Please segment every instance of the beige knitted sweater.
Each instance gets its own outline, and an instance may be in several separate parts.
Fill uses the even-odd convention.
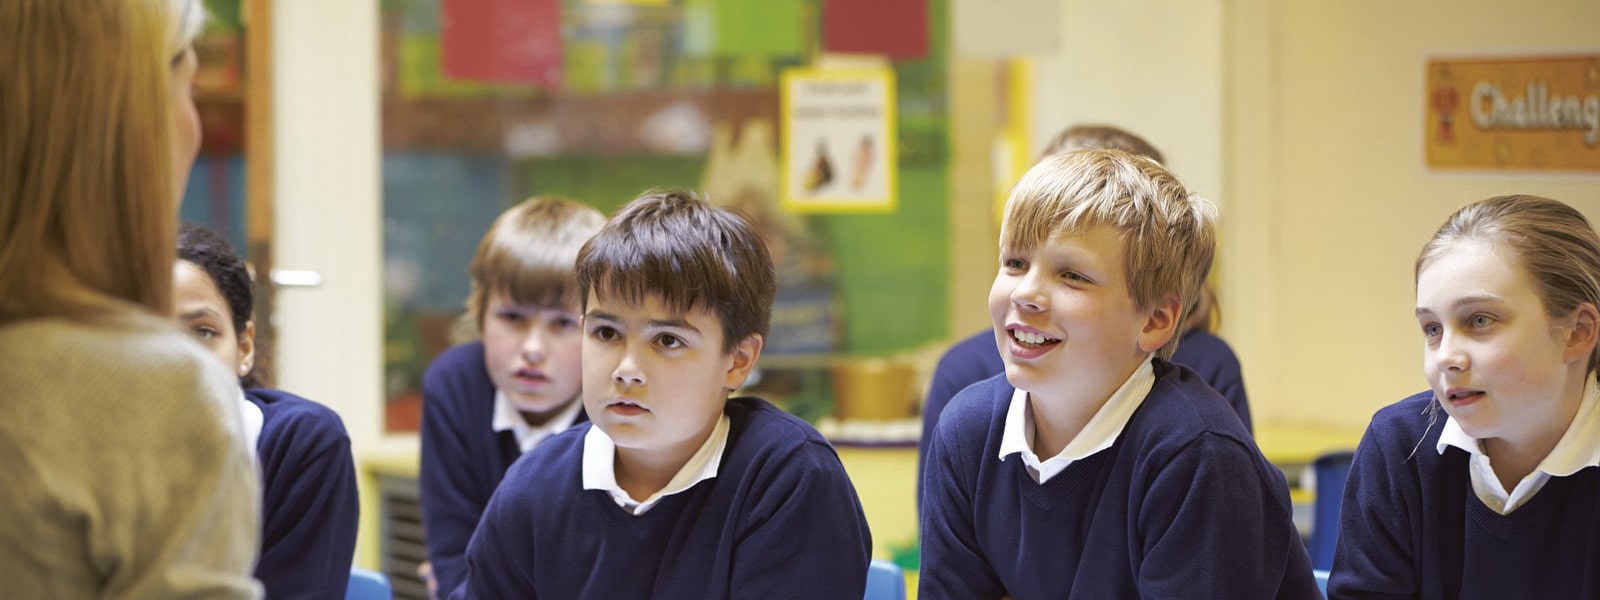
[[[251,575],[259,545],[259,488],[255,466],[242,441],[236,381],[195,343],[176,330],[150,326],[143,330],[91,327],[62,320],[36,320],[0,326],[0,591],[0,596],[20,598],[259,598],[262,591]]]

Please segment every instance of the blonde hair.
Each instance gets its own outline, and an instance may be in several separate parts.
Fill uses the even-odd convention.
[[[1151,308],[1168,296],[1177,296],[1180,309],[1174,319],[1183,324],[1185,312],[1193,308],[1212,263],[1215,244],[1215,212],[1210,203],[1188,192],[1174,175],[1149,158],[1118,150],[1082,150],[1046,157],[1024,174],[1006,200],[1000,239],[1003,254],[1031,250],[1061,236],[1079,234],[1102,224],[1116,229],[1123,244],[1123,264],[1132,301],[1141,311]],[[1181,328],[1157,353],[1162,359],[1171,358],[1182,332]]]
[[[0,322],[56,316],[85,320],[113,320],[141,312],[168,313],[179,197],[172,176],[171,110],[170,97],[173,57],[198,33],[199,0],[8,0],[0,3],[0,126]]]
[[[1510,251],[1525,271],[1549,316],[1558,318],[1568,316],[1583,302],[1600,308],[1600,238],[1586,218],[1577,210],[1559,201],[1531,195],[1511,195],[1491,198],[1464,206],[1451,215],[1424,246],[1415,263],[1414,281],[1431,262],[1461,243],[1471,241],[1485,242]],[[1587,372],[1593,373],[1600,369],[1600,345],[1589,356]]]
[[[606,220],[603,214],[586,204],[554,197],[532,197],[508,209],[497,218],[481,240],[469,269],[472,280],[472,288],[466,304],[471,319],[481,333],[489,293],[506,292],[514,304],[553,308],[579,303],[575,267],[578,253],[583,244],[599,230]]]
[[[1040,159],[1062,153],[1083,149],[1121,150],[1150,158],[1158,163],[1165,163],[1163,155],[1152,145],[1142,138],[1128,131],[1110,125],[1085,124],[1071,126],[1056,135],[1045,148],[1041,154]]]

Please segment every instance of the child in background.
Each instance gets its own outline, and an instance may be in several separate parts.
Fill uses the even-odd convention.
[[[252,372],[255,353],[252,278],[228,241],[211,230],[186,224],[178,232],[178,260],[173,267],[174,297],[173,314],[181,326],[238,376],[244,389],[242,409],[247,438],[256,452],[262,480],[262,550],[255,571],[269,598],[338,598],[344,595],[350,575],[357,530],[359,508],[355,473],[349,438],[339,416],[327,407],[283,391],[261,387]]]
[[[1596,383],[1600,315],[1600,238],[1582,214],[1561,202],[1532,196],[1503,196],[1471,204],[1453,214],[1424,247],[1415,264],[1417,317],[1424,342],[1424,373],[1432,388],[1377,411],[1356,452],[1344,494],[1338,542],[1329,583],[1329,598],[1600,598],[1600,468],[1600,387]]]
[[[470,267],[472,286],[466,305],[482,339],[453,347],[438,355],[424,375],[419,484],[429,561],[422,570],[431,587],[445,594],[459,585],[467,572],[463,554],[491,496],[513,461],[548,437],[586,419],[580,403],[580,300],[573,267],[580,247],[604,224],[604,216],[592,207],[569,200],[535,197],[513,206],[498,217],[482,239]]]
[[[1153,160],[1121,151],[1084,150],[1048,157],[1024,174],[1008,198],[1001,230],[1001,265],[988,300],[997,343],[1004,347],[1005,373],[968,387],[956,396],[934,434],[924,481],[921,591],[937,598],[1076,597],[1319,598],[1305,547],[1293,525],[1287,485],[1280,471],[1263,458],[1244,427],[1220,396],[1188,369],[1167,363],[1184,317],[1201,291],[1215,248],[1211,209]]]
[[[1181,339],[1170,361],[1194,369],[1203,380],[1226,399],[1249,432],[1253,427],[1239,362],[1229,345],[1214,334],[1216,307],[1214,290],[1207,284],[1194,310],[1186,311],[1190,316],[1182,329]],[[985,329],[951,347],[940,359],[930,382],[923,407],[923,425],[919,448],[918,500],[922,498],[921,480],[933,434],[945,408],[953,397],[965,387],[1003,372],[1004,367],[992,330]],[[1079,149],[1123,150],[1163,163],[1163,155],[1144,139],[1120,128],[1103,125],[1075,125],[1062,131],[1046,146],[1041,158]]]
[[[862,598],[872,545],[862,509],[835,451],[809,424],[757,398],[727,396],[742,385],[760,356],[776,291],[774,267],[767,249],[744,216],[684,192],[647,193],[620,210],[582,250],[577,267],[583,303],[583,398],[592,420],[552,437],[517,462],[494,497],[468,549],[469,576],[453,598]]]

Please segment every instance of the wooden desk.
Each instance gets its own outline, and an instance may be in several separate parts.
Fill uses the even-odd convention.
[[[1363,429],[1340,426],[1312,425],[1296,423],[1258,423],[1254,433],[1257,444],[1266,458],[1286,471],[1290,468],[1298,469],[1308,465],[1324,453],[1341,450],[1354,450],[1360,440]]]

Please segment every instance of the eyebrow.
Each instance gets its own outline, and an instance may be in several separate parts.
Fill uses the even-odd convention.
[[[1451,304],[1451,309],[1458,309],[1464,306],[1480,304],[1496,304],[1505,302],[1502,298],[1491,294],[1480,294],[1463,297]],[[1422,307],[1418,307],[1415,311],[1416,315],[1433,314],[1430,309]]]
[[[214,316],[220,319],[222,315],[218,312],[208,307],[187,312],[180,314],[180,319],[189,320],[205,316]]]
[[[673,317],[675,318],[665,320],[653,319],[647,321],[646,326],[650,328],[676,328],[688,330],[696,334],[703,334],[700,330],[681,317]],[[609,313],[596,311],[592,311],[584,316],[591,318],[619,323],[622,321],[618,317]]]

